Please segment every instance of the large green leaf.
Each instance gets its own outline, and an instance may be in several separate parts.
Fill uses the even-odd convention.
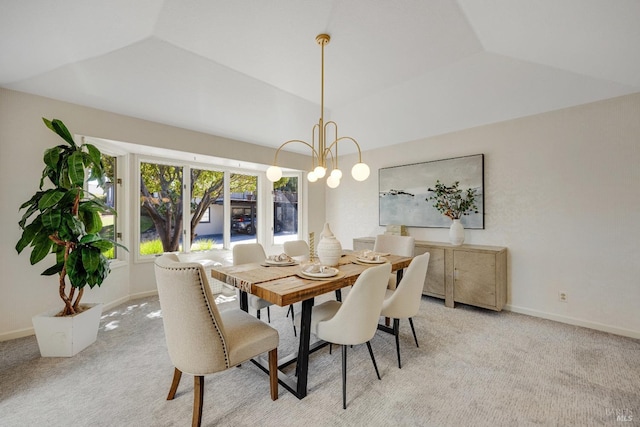
[[[19,208],[19,210],[23,209],[28,206],[35,204],[37,205],[38,202],[41,197],[44,193],[44,192],[39,191],[27,201],[22,204]]]
[[[84,200],[86,201],[81,202],[79,209],[82,211],[89,211],[98,212],[102,214],[116,214],[115,210],[99,199],[94,197],[89,200]]]
[[[16,249],[18,253],[21,253],[23,249],[29,245],[42,228],[42,222],[38,220],[31,223],[31,224],[24,228],[21,238],[16,245]]]
[[[79,240],[79,243],[83,244],[87,244],[102,240],[104,239],[98,234],[96,233],[92,233],[84,236]]]
[[[103,224],[102,223],[101,217],[99,213],[94,211],[83,211],[79,213],[83,222],[85,226],[86,233],[95,233],[99,232],[102,228]]]
[[[50,276],[61,272],[64,266],[64,261],[62,262],[57,262],[54,266],[50,267],[41,273],[41,275],[46,276]]]
[[[62,150],[58,147],[53,147],[46,150],[44,154],[44,163],[50,168],[54,170],[56,169],[60,156]]]
[[[41,215],[42,223],[43,227],[53,230],[57,231],[60,227],[61,219],[61,212],[58,210],[48,210]]]
[[[33,265],[44,259],[49,252],[53,243],[48,237],[45,233],[40,233],[34,238],[33,243],[33,248],[30,257],[30,261],[32,265]]]
[[[89,246],[81,246],[82,260],[83,266],[86,272],[90,274],[96,271],[100,263],[100,258],[101,254],[100,251]]]
[[[29,206],[27,210],[23,215],[19,222],[19,227],[24,228],[29,217],[38,211],[38,201],[36,200],[31,205],[27,205]],[[24,203],[22,207],[25,207]]]
[[[110,240],[104,239],[100,239],[100,240],[90,243],[91,246],[96,248],[102,252],[106,251],[110,249],[114,246],[114,242]],[[121,247],[122,245],[117,244]]]
[[[69,176],[72,186],[82,186],[84,183],[85,174],[84,173],[84,166],[83,157],[81,152],[75,152],[67,159],[69,169],[68,170]]]
[[[68,228],[72,236],[76,236],[76,238],[86,234],[85,229],[84,223],[78,218],[70,214],[64,216],[64,222]]]
[[[59,202],[65,195],[66,191],[58,189],[50,189],[45,192],[40,199],[38,204],[38,208],[42,210],[53,206]]]
[[[106,278],[110,272],[110,268],[109,261],[103,256],[101,256],[99,265],[97,269],[92,273],[87,275],[87,282],[92,289],[95,285],[100,286]]]
[[[46,126],[57,134],[70,144],[71,146],[75,146],[75,141],[74,143],[73,138],[63,122],[57,119],[49,120],[45,118],[42,118]]]
[[[70,282],[73,287],[80,288],[84,287],[86,283],[86,273],[83,266],[81,253],[77,250],[73,250],[69,255],[67,262],[67,272]]]
[[[86,143],[88,144],[84,144],[91,159],[93,164],[93,166],[97,166],[100,169],[102,169],[102,157],[101,153],[94,145],[90,144]]]

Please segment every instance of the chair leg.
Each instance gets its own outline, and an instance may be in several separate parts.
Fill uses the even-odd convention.
[[[270,322],[270,309],[271,308],[267,307],[268,321],[269,324]]]
[[[399,333],[399,319],[393,319],[393,329],[395,337],[397,353],[398,362],[398,366],[401,370],[401,358],[400,354]]]
[[[287,317],[290,311],[291,312],[292,324],[293,325],[294,337],[297,337],[297,332],[295,324],[295,316],[293,304],[291,304],[287,313]]]
[[[203,400],[204,386],[204,376],[194,376],[194,403],[193,410],[192,427],[200,427],[201,423],[202,413]]]
[[[269,352],[269,370],[270,384],[270,388],[271,400],[278,400],[278,368],[277,364],[278,362],[277,351],[277,347],[270,351]]]
[[[167,400],[173,400],[175,396],[179,383],[181,379],[182,373],[179,369],[175,368],[172,382],[168,396],[167,395]]]
[[[371,359],[373,363],[377,376],[377,377],[380,381],[381,379],[377,365],[375,359],[372,349],[371,344],[370,346],[370,341],[367,341],[367,345]]]
[[[257,319],[261,319],[261,311],[262,310],[258,309],[256,315]]]
[[[419,347],[418,342],[414,326],[412,319],[413,318],[409,318],[409,321],[413,334],[416,345],[416,347],[420,348]]]
[[[343,409],[346,409],[346,377],[347,355],[347,347],[346,345],[342,345],[342,383],[343,405]]]

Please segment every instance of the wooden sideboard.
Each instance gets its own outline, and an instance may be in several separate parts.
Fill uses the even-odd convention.
[[[429,251],[430,257],[428,270],[422,294],[444,299],[446,307],[454,307],[455,302],[476,306],[498,311],[502,310],[507,298],[507,248],[501,247],[464,244],[458,247],[447,243],[423,241],[416,241],[414,254],[419,255]],[[371,237],[353,238],[353,250],[373,249],[375,238]]]

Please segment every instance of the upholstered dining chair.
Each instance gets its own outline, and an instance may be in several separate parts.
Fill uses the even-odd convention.
[[[258,243],[249,243],[247,244],[236,244],[233,248],[233,265],[237,265],[249,263],[261,263],[265,261],[266,255],[262,245]],[[260,314],[262,309],[267,308],[268,321],[270,324],[270,311],[269,307],[273,304],[252,294],[248,294],[248,305],[257,311],[257,319],[261,318]]]
[[[387,332],[391,332],[395,337],[398,363],[398,367],[401,368],[401,362],[399,336],[399,319],[408,318],[417,348],[419,346],[412,318],[418,313],[422,296],[422,292],[429,264],[430,254],[427,252],[413,258],[405,272],[401,282],[395,290],[387,290],[381,311],[381,316],[393,319],[393,329],[379,324],[378,328]]]
[[[313,307],[310,331],[320,339],[333,344],[339,344],[342,348],[342,382],[343,408],[346,409],[346,387],[347,347],[364,343],[366,344],[378,378],[381,380],[370,342],[375,334],[381,308],[389,275],[391,271],[391,264],[386,263],[367,268],[358,278],[347,295],[346,299],[342,302],[331,300]]]
[[[386,253],[403,256],[412,257],[414,252],[415,239],[411,236],[403,236],[386,234],[376,235],[373,251],[375,252]],[[395,273],[389,275],[388,288],[391,289],[395,289],[397,285],[397,276]]]
[[[207,282],[203,266],[198,263],[181,263],[175,254],[165,254],[155,259],[155,273],[167,346],[170,358],[175,368],[172,382],[167,399],[173,401],[183,372],[194,376],[194,397],[192,426],[201,426],[204,386],[204,375],[220,372],[243,363],[263,353],[268,352],[269,359],[270,392],[272,401],[278,399],[277,364],[277,347],[279,343],[279,335],[275,329],[238,308],[219,311]]]
[[[307,242],[303,240],[293,240],[284,242],[283,247],[285,254],[299,261],[304,261],[309,260],[309,256],[310,252],[309,246]]]

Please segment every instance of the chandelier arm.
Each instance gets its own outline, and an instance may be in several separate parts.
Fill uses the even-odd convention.
[[[338,131],[337,124],[333,121],[329,121],[324,124],[325,147],[325,151],[332,153],[332,164],[334,165],[334,169],[338,169],[338,144],[335,145],[335,156],[331,150],[331,146],[327,147],[326,142],[326,137],[328,133],[328,129],[330,125],[333,125],[334,131],[334,141],[338,139]],[[335,157],[335,164],[333,161],[333,157]]]
[[[337,147],[338,142],[342,140],[349,140],[353,142],[357,148],[358,152],[359,159],[358,163],[362,163],[361,155],[361,151],[360,147],[358,143],[354,138],[346,136],[343,136],[333,141],[327,149],[328,150],[330,151],[334,145]]]
[[[276,166],[277,164],[277,157],[282,148],[290,143],[296,142],[301,143],[309,147],[312,151],[313,156],[316,158],[320,157],[319,156],[315,148],[310,144],[305,141],[299,140],[293,139],[295,140],[290,140],[283,143],[277,150],[275,154],[274,159],[273,165]]]
[[[323,154],[323,158],[326,160],[326,159],[329,155],[330,157],[331,163],[333,167],[333,169],[336,169],[338,164],[337,163],[337,155],[334,155],[334,153],[328,149],[325,149],[325,151]],[[326,161],[325,161],[325,167],[326,165]]]

